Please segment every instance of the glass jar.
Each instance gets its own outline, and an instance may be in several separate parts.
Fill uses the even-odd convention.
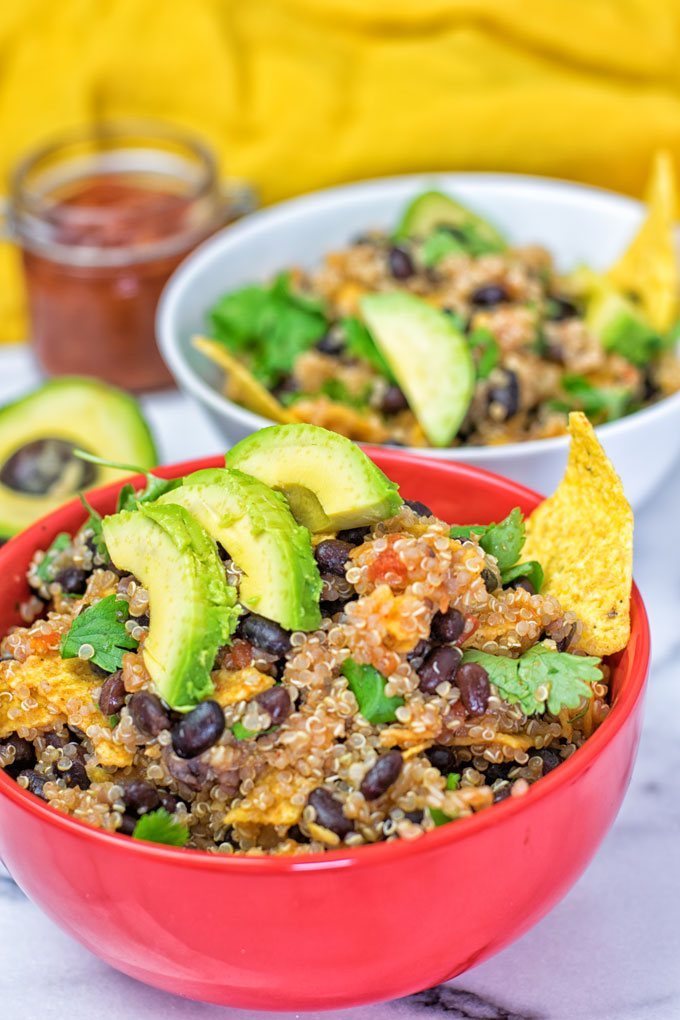
[[[146,390],[168,385],[172,381],[155,344],[154,321],[157,302],[167,279],[182,259],[210,234],[252,207],[252,193],[244,186],[221,186],[212,154],[203,144],[173,128],[154,124],[128,122],[98,125],[63,137],[29,155],[17,168],[12,178],[9,213],[11,234],[21,248],[26,278],[32,338],[39,363],[48,374],[80,374],[98,377],[132,390]]]

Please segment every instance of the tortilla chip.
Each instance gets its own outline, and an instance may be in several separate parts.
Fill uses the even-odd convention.
[[[678,294],[680,283],[674,239],[674,224],[677,208],[677,201],[674,166],[671,154],[664,149],[655,153],[652,169],[645,196],[648,208],[647,215],[628,248],[607,274],[607,278],[617,289],[637,295],[653,328],[664,332],[672,326],[678,315]]]
[[[484,744],[497,744],[521,750],[527,750],[535,745],[533,736],[518,734],[509,734],[496,732],[493,736],[487,739],[481,735],[473,738],[469,737],[456,737],[451,740],[451,746],[462,747],[469,747]]]
[[[600,656],[610,655],[626,646],[630,634],[630,604],[633,552],[633,515],[619,478],[599,443],[592,426],[581,411],[569,414],[569,429],[572,439],[565,474],[554,494],[537,507],[527,521],[527,538],[522,554],[522,560],[537,559],[545,571],[543,593],[555,596],[564,610],[572,610],[584,624],[579,646],[588,654]]]
[[[99,689],[86,662],[76,659],[63,660],[59,657],[44,657],[31,655],[22,663],[11,661],[1,664],[0,679],[0,739],[16,732],[22,735],[33,729],[43,731],[68,723],[72,727],[87,733],[89,727],[101,727],[100,731],[93,730],[91,737],[100,764],[106,766],[125,767],[132,762],[133,754],[113,739],[110,728],[95,700],[95,694]]]
[[[224,708],[242,701],[250,700],[260,693],[274,686],[275,682],[274,677],[261,672],[254,667],[247,667],[236,671],[220,670],[212,673],[212,677],[215,689],[212,697]]]
[[[193,346],[224,371],[225,375],[224,393],[229,399],[251,411],[275,422],[285,424],[298,420],[252,375],[250,371],[221,344],[208,338],[197,336],[192,339]]]
[[[258,781],[251,792],[225,815],[225,824],[270,825],[292,825],[297,823],[302,816],[307,796],[298,798],[302,803],[292,803],[292,797],[296,794],[309,794],[319,782],[295,773],[288,783],[282,782],[280,773],[275,769],[270,769]]]

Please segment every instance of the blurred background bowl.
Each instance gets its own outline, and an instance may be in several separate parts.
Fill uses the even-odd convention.
[[[584,185],[511,174],[452,173],[448,174],[418,174],[363,182],[321,191],[265,209],[218,233],[189,256],[172,277],[161,300],[157,318],[157,334],[162,356],[179,386],[201,403],[230,445],[271,422],[235,404],[222,394],[222,371],[191,346],[191,336],[207,331],[207,311],[221,295],[249,282],[262,282],[294,264],[309,269],[319,264],[326,253],[345,245],[355,236],[372,228],[392,228],[405,204],[421,191],[434,187],[449,193],[490,219],[516,244],[539,243],[552,252],[558,268],[565,271],[584,262],[596,270],[609,266],[623,250],[641,220],[643,207],[633,199]],[[598,427],[599,438],[622,478],[630,502],[638,508],[658,486],[680,453],[680,392],[623,419]],[[480,466],[544,492],[552,492],[563,473],[568,447],[567,436],[498,446],[416,450],[421,455]]]

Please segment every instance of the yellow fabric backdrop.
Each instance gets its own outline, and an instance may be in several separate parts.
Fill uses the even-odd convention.
[[[254,180],[265,203],[334,182],[411,170],[504,169],[569,177],[633,193],[641,191],[652,150],[663,143],[680,158],[680,0],[57,0],[22,0],[0,4],[0,165],[5,175],[19,154],[54,131],[100,117],[140,115],[169,119],[203,133],[218,150],[224,171]],[[16,339],[25,333],[16,253],[0,250],[0,340]]]

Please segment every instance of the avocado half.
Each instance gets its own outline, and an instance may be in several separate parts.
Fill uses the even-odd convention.
[[[8,538],[57,508],[82,489],[104,485],[121,477],[121,470],[86,463],[73,456],[73,448],[80,448],[107,459],[132,463],[146,470],[157,463],[156,448],[148,426],[136,401],[130,395],[99,381],[76,377],[64,377],[49,382],[22,398],[0,409],[0,538]]]

